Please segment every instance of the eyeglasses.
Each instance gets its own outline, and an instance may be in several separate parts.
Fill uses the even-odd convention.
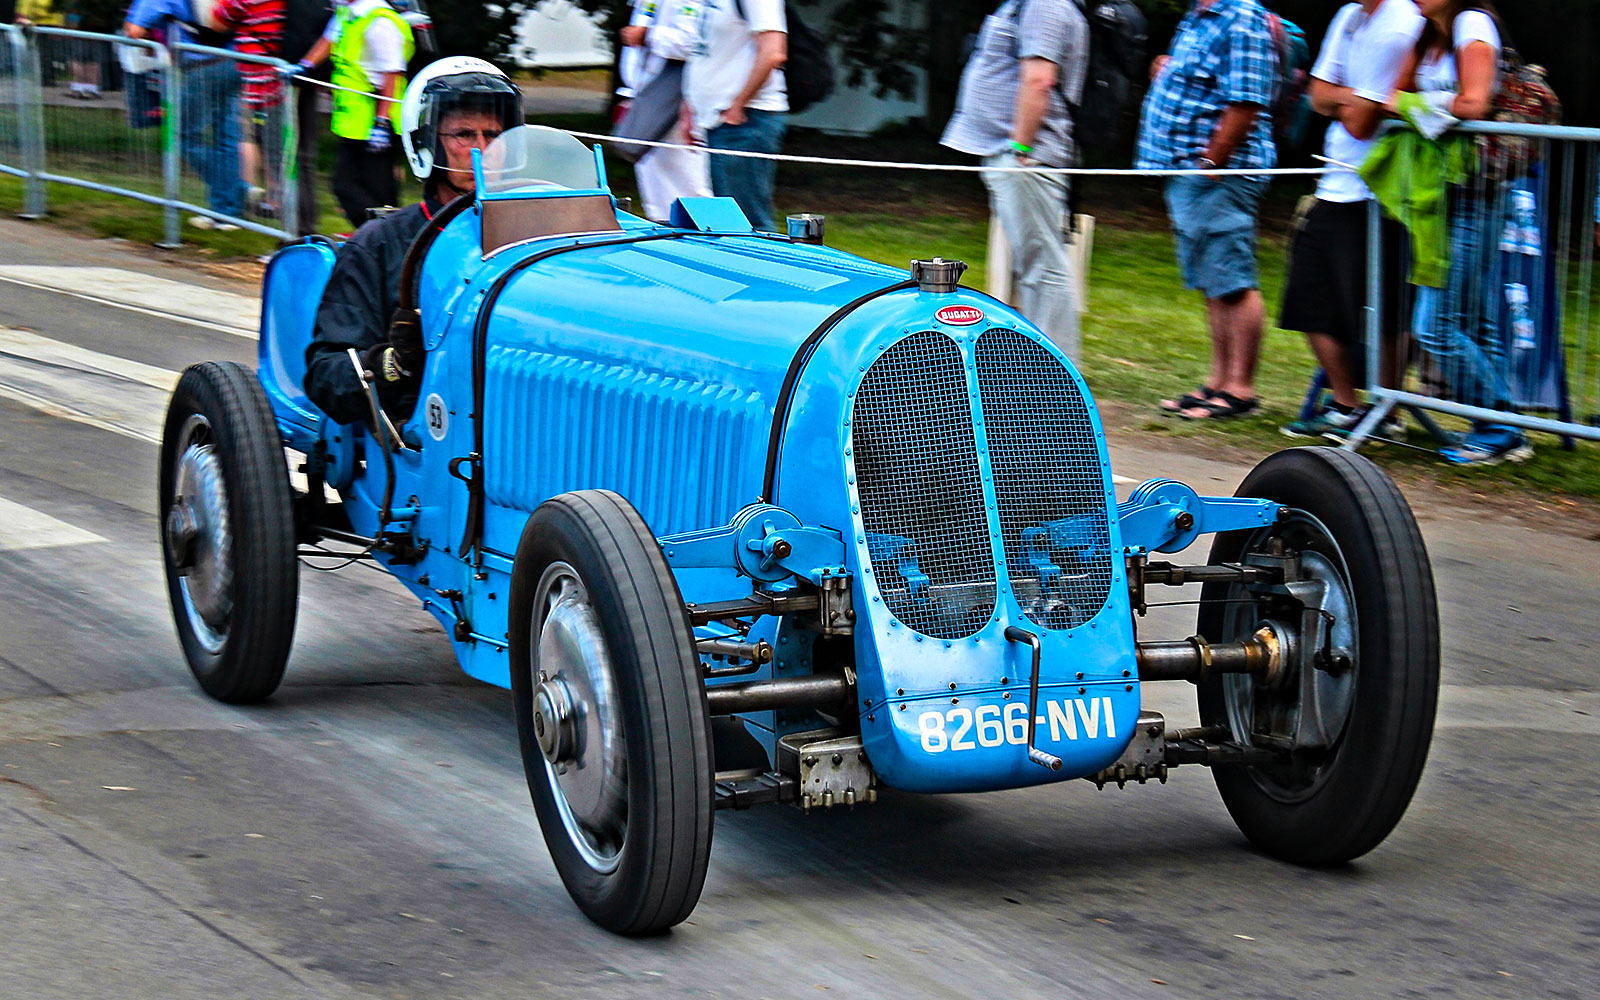
[[[504,130],[500,129],[485,129],[481,130],[469,129],[464,129],[442,134],[442,138],[463,145],[471,143],[480,136],[486,144],[492,142],[503,134]]]

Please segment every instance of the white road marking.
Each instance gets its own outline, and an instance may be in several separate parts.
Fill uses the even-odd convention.
[[[104,537],[72,525],[29,507],[0,497],[0,552],[28,550],[52,547],[88,544],[107,541]]]
[[[65,418],[150,443],[158,443],[170,393],[179,378],[178,373],[127,359],[111,356],[23,331],[0,328],[0,394],[53,416]]]
[[[0,281],[67,295],[101,304],[252,339],[257,338],[261,306],[258,297],[237,294],[118,268],[28,265],[0,265]]]

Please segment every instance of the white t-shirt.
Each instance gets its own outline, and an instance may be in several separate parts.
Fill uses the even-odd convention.
[[[788,32],[783,0],[688,0],[686,0],[680,14],[698,21],[700,45],[686,67],[685,94],[692,110],[696,129],[703,132],[720,125],[720,116],[746,86],[755,63],[757,48],[755,35],[769,31]],[[784,74],[781,69],[773,71],[746,107],[763,111],[788,112]],[[738,6],[743,6],[744,18],[739,15]]]
[[[1453,26],[1454,52],[1432,53],[1419,64],[1417,75],[1418,92],[1422,94],[1441,92],[1456,93],[1459,88],[1456,56],[1472,42],[1479,41],[1487,43],[1494,51],[1497,57],[1501,48],[1501,40],[1492,18],[1483,11],[1469,10],[1458,15]]]
[[[389,18],[380,18],[372,23],[366,31],[363,51],[359,61],[375,91],[381,89],[385,74],[405,73],[407,66],[404,49],[404,38],[399,28]],[[389,6],[382,0],[352,0],[348,5],[348,18],[342,18],[337,14],[329,20],[322,36],[331,43],[336,42],[347,24],[351,24],[375,9]]]
[[[1337,13],[1326,34],[1323,48],[1311,73],[1314,78],[1336,85],[1350,87],[1357,97],[1381,104],[1386,101],[1396,82],[1403,62],[1412,50],[1425,22],[1412,0],[1385,0],[1368,16],[1360,3],[1349,3]],[[1365,201],[1372,194],[1354,170],[1335,168],[1319,180],[1316,196],[1325,201],[1345,203]],[[1344,163],[1360,165],[1366,157],[1374,141],[1357,139],[1337,120],[1327,130],[1324,149],[1326,157]]]

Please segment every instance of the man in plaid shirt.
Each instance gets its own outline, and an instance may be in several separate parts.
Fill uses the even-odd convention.
[[[1153,62],[1151,86],[1144,102],[1136,165],[1142,169],[1190,168],[1204,170],[1273,167],[1276,159],[1269,110],[1279,82],[1278,57],[1270,16],[1258,0],[1196,0],[1175,34],[1170,52]],[[1256,220],[1267,177],[1190,175],[1168,178],[1164,191],[1176,239],[1177,255],[1185,286],[1201,291],[1206,301],[1213,348],[1209,381],[1193,393],[1160,402],[1163,410],[1190,420],[1246,415],[1257,410],[1254,377],[1264,319],[1255,255]]]

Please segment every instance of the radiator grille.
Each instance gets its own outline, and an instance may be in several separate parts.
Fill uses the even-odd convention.
[[[928,331],[909,336],[884,353],[864,375],[854,407],[852,441],[863,523],[877,584],[890,611],[908,627],[934,638],[958,638],[974,634],[993,616],[996,582],[963,360],[958,346],[944,334]]]
[[[1087,623],[1108,601],[1113,575],[1104,474],[1088,407],[1073,376],[1042,345],[1013,330],[991,329],[978,338],[975,357],[1008,576],[1017,599],[1034,623],[1055,630]]]

